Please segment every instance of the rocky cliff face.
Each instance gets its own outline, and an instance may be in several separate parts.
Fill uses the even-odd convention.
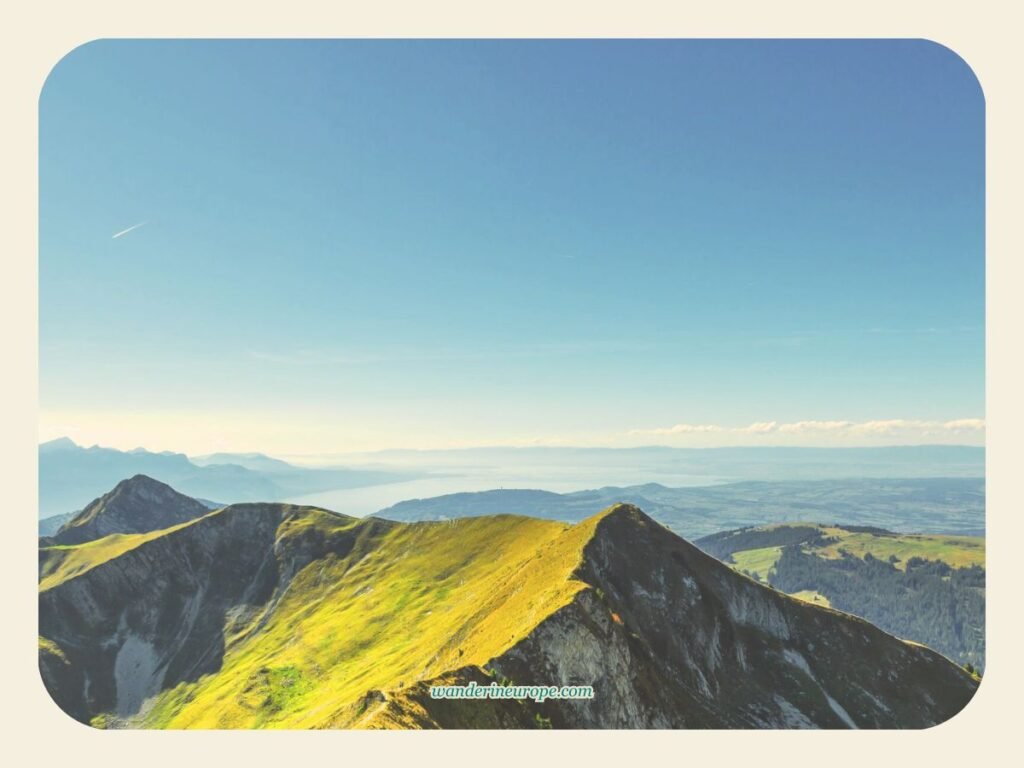
[[[210,509],[199,501],[179,493],[169,486],[144,475],[137,475],[119,483],[114,489],[93,501],[60,527],[49,543],[65,545],[77,544],[117,533],[140,533],[158,530],[189,521],[208,513]]]
[[[972,677],[931,649],[905,643],[854,617],[803,603],[746,579],[673,534],[635,508],[623,506],[603,518],[585,549],[578,576],[591,586],[570,605],[548,618],[525,640],[494,661],[492,667],[517,682],[590,683],[596,688],[594,701],[547,702],[539,708],[556,726],[632,728],[923,728],[942,722],[962,710],[978,686]]]
[[[273,557],[273,537],[281,518],[278,509],[257,505],[241,514],[215,514],[194,524],[195,535],[158,537],[102,566],[40,593],[40,635],[53,642],[68,660],[65,675],[56,678],[55,697],[74,702],[68,713],[80,720],[104,711],[127,717],[137,711],[145,699],[164,688],[218,669],[224,648],[224,630],[238,612],[254,611],[265,605],[277,583],[278,566]],[[81,690],[65,690],[80,680]]]
[[[101,712],[126,718],[138,712],[144,701],[161,691],[220,669],[227,641],[237,628],[250,627],[261,614],[269,614],[293,575],[315,559],[351,549],[355,537],[340,535],[327,539],[316,530],[278,542],[276,537],[281,524],[314,511],[308,508],[276,504],[235,505],[197,520],[185,532],[157,537],[103,564],[40,593],[40,635],[53,647],[41,648],[41,667],[45,683],[58,703],[72,716],[84,721]]]
[[[550,542],[522,561],[571,556],[562,577],[577,585],[559,608],[537,616],[528,633],[508,640],[487,662],[455,663],[444,674],[392,680],[389,687],[366,690],[357,701],[331,701],[339,671],[365,644],[350,648],[344,631],[304,646],[317,662],[305,671],[274,657],[287,649],[260,653],[262,634],[276,621],[280,640],[280,608],[294,583],[302,580],[311,608],[342,593],[370,609],[386,600],[400,606],[465,580],[445,573],[434,577],[413,569],[397,594],[377,579],[419,553],[412,527],[382,520],[357,521],[308,508],[274,504],[232,506],[150,539],[82,572],[76,572],[40,591],[40,668],[54,700],[73,717],[86,722],[98,714],[127,725],[162,691],[183,690],[175,706],[188,707],[188,684],[217,677],[235,647],[265,659],[249,686],[239,694],[238,708],[284,707],[310,685],[322,685],[300,711],[346,712],[344,718],[323,720],[352,727],[534,727],[539,723],[576,728],[920,728],[948,719],[965,705],[978,685],[970,675],[933,651],[901,641],[854,617],[802,603],[736,574],[630,506],[622,505],[578,527],[546,522]],[[442,701],[429,698],[431,681],[488,683],[502,677],[523,685],[593,685],[596,698],[588,701]],[[440,523],[420,523],[449,553],[461,551],[459,536],[472,529]],[[466,636],[505,608],[496,601],[451,631]],[[361,578],[360,587],[347,592],[332,592],[331,579]],[[473,525],[495,532],[517,520],[489,518]],[[444,622],[446,597],[440,596],[425,616]],[[371,640],[389,653],[393,636],[384,630]],[[295,641],[311,642],[309,624],[295,624]],[[485,561],[464,573],[486,574]],[[291,613],[284,626],[303,619]],[[562,546],[571,535],[574,549]]]

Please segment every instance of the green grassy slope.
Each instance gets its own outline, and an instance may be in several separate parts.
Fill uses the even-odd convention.
[[[367,707],[361,699],[368,690],[404,686],[464,665],[482,665],[524,637],[537,623],[566,603],[585,585],[571,577],[591,525],[573,525],[518,517],[500,516],[435,523],[394,526],[369,552],[356,548],[345,558],[324,557],[299,573],[256,638],[251,625],[238,628],[228,641],[222,670],[217,674],[163,693],[142,720],[143,726],[176,728],[345,727],[357,723]],[[326,516],[281,527],[279,542],[300,534],[299,526],[331,527],[351,524]],[[356,531],[370,521],[355,522]]]
[[[869,553],[877,559],[888,560],[895,556],[894,566],[905,570],[907,560],[914,558],[944,562],[954,568],[985,565],[985,537],[938,534],[910,534],[881,531],[851,530],[843,527],[805,523],[786,523],[750,528],[707,537],[697,541],[699,545],[742,571],[756,572],[764,580],[781,555],[782,545],[799,543],[803,551],[827,559],[839,559],[844,552],[862,559]]]
[[[777,561],[781,553],[781,547],[774,546],[735,552],[732,556],[732,563],[738,571],[747,573],[761,581],[766,581],[770,571]]]
[[[914,557],[943,562],[955,568],[985,565],[985,542],[983,537],[971,536],[954,536],[935,534],[915,534],[881,535],[869,533],[853,533],[840,529],[829,528],[827,534],[838,539],[835,543],[817,548],[819,556],[830,558],[840,557],[841,550],[862,559],[868,552],[877,559],[888,560],[894,556],[898,559],[894,564],[901,570],[905,570],[907,561]]]
[[[52,545],[40,549],[39,591],[48,590],[92,569],[168,532],[190,525],[195,521],[190,521],[167,529],[138,534],[112,534],[103,538],[75,545]]]

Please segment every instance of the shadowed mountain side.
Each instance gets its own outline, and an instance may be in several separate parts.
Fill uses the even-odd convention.
[[[356,536],[346,535],[356,520],[339,518],[327,537],[322,529],[302,523],[329,514],[308,508],[271,504],[245,504],[222,509],[158,536],[117,537],[126,540],[109,558],[67,574],[58,571],[43,583],[40,595],[40,635],[53,641],[67,662],[64,666],[51,663],[53,654],[47,654],[43,665],[44,681],[64,699],[75,703],[67,712],[78,719],[101,711],[125,715],[137,712],[144,699],[167,687],[217,671],[221,666],[227,638],[243,627],[253,632],[297,571],[321,556],[350,552]],[[76,676],[89,681],[75,697],[67,697],[62,692]],[[364,540],[394,524],[380,521],[360,528]],[[291,522],[290,535],[277,538]],[[83,546],[96,549],[96,542]]]

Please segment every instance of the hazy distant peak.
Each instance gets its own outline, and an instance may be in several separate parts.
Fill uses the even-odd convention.
[[[295,468],[286,462],[258,452],[235,453],[219,452],[198,456],[190,457],[190,461],[199,466],[234,465],[255,471],[276,472],[288,471]]]
[[[50,452],[80,448],[73,440],[65,436],[41,443],[39,444],[39,452]]]

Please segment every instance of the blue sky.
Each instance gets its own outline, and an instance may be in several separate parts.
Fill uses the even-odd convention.
[[[974,73],[952,51],[925,41],[100,41],[75,50],[55,67],[40,98],[40,263],[41,436],[132,447],[292,453],[488,444],[852,444],[984,441],[984,104]]]

